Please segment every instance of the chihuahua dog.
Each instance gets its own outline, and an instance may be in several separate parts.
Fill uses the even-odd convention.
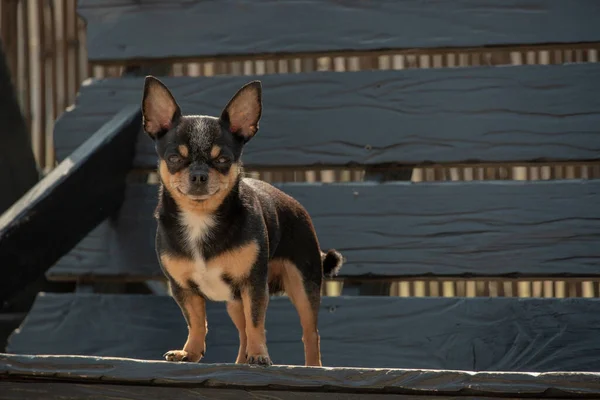
[[[302,328],[306,366],[321,366],[320,341],[317,325],[323,278],[335,275],[343,263],[343,257],[335,250],[321,251],[310,216],[296,200],[265,182],[243,177],[241,157],[244,145],[257,133],[262,111],[262,86],[260,81],[252,81],[240,88],[227,104],[219,117],[195,115],[184,115],[169,89],[154,76],[146,76],[142,102],[143,128],[156,145],[160,180],[158,204],[155,215],[157,221],[156,250],[160,265],[168,281],[171,294],[181,309],[188,326],[188,337],[183,349],[169,351],[163,356],[169,361],[197,362],[205,355],[207,327],[205,304],[206,300],[226,302],[227,311],[239,333],[239,349],[236,363],[272,365],[266,344],[265,315],[270,295],[285,292],[296,308]]]

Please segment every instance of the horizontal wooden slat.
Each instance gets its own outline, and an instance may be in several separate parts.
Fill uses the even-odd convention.
[[[539,181],[535,182],[401,183],[376,184],[368,183],[334,184],[282,184],[277,186],[301,202],[311,214],[322,248],[338,248],[348,260],[340,272],[343,277],[381,276],[385,277],[446,276],[599,276],[600,246],[596,245],[600,237],[600,181]],[[76,279],[92,275],[99,277],[119,277],[125,280],[138,280],[164,277],[157,264],[154,246],[156,224],[152,216],[156,203],[157,186],[137,184],[128,186],[127,195],[117,220],[97,229],[48,272],[51,279]]]
[[[79,0],[78,12],[87,22],[87,42],[90,61],[124,60],[274,53],[286,53],[413,48],[580,42],[600,41],[600,31],[596,18],[600,11],[600,5],[594,0],[469,0],[430,3],[417,0],[402,1],[382,0],[376,2],[317,0],[302,1],[240,0],[223,0],[216,2],[193,0],[168,0],[145,2],[130,0]]]
[[[319,327],[323,365],[331,367],[360,367],[508,371],[598,371],[600,367],[600,343],[597,339],[597,332],[600,327],[600,299],[419,298],[369,297],[324,297],[320,306]],[[167,296],[141,295],[106,295],[47,294],[39,296],[20,330],[10,338],[7,352],[19,354],[59,354],[127,357],[158,361],[166,350],[182,348],[187,336],[187,328],[181,312],[173,299]],[[274,364],[304,365],[302,332],[297,314],[287,297],[271,298],[266,317],[267,342]],[[207,307],[208,332],[206,356],[202,363],[233,363],[238,352],[238,334],[222,303],[208,302]]]
[[[600,70],[600,64],[578,64],[565,66],[528,66],[337,73],[333,72],[262,76],[264,109],[259,132],[246,148],[244,158],[246,165],[253,167],[281,165],[292,166],[323,164],[333,165],[358,164],[441,162],[486,161],[526,161],[540,159],[561,160],[596,159],[600,153]],[[55,134],[57,157],[61,159],[86,138],[85,132],[93,131],[127,104],[140,104],[143,80],[139,78],[106,79],[83,87],[74,110],[64,114],[57,123]],[[164,78],[181,104],[184,113],[217,115],[239,87],[254,77],[223,77],[201,78]],[[152,141],[145,135],[140,135],[135,165],[141,168],[156,168],[156,155]]]
[[[4,276],[0,281],[0,303],[7,300],[44,274],[53,264],[66,254],[95,227],[119,208],[124,196],[126,176],[131,167],[135,139],[138,133],[141,114],[138,108],[126,107],[97,130],[91,130],[89,138],[66,159],[34,186],[0,217],[0,259]]]
[[[449,400],[456,398],[441,396],[390,394],[343,393],[335,393],[328,390],[307,392],[286,390],[223,389],[205,388],[175,387],[163,387],[156,385],[117,385],[107,382],[87,384],[58,382],[39,379],[24,379],[17,380],[11,377],[11,381],[0,381],[0,399],[21,400],[62,400],[66,399],[89,400],[95,400],[115,398],[121,400],[162,400],[166,399],[189,400],[236,400],[248,398],[275,400],[300,400],[308,398],[316,400]],[[497,400],[497,397],[484,397],[478,396],[477,400]],[[463,398],[465,400],[475,400],[474,398]],[[131,366],[136,364],[131,361]]]
[[[306,398],[316,391],[327,391],[332,399],[351,399],[347,393],[355,393],[364,396],[381,393],[414,395],[423,400],[435,395],[435,399],[483,399],[485,395],[508,398],[558,398],[589,398],[600,393],[599,372],[542,373],[514,372],[484,372],[433,370],[342,368],[309,368],[289,366],[272,366],[268,368],[258,368],[242,365],[214,365],[137,360],[124,358],[103,358],[84,356],[40,356],[0,354],[0,376],[2,381],[35,383],[68,381],[79,385],[88,384],[95,385],[101,390],[98,384],[111,385],[119,384],[170,388],[185,387],[190,389],[201,388],[213,388],[221,394],[225,390],[268,390],[272,394],[274,389],[303,391]],[[333,397],[337,393],[343,397]]]

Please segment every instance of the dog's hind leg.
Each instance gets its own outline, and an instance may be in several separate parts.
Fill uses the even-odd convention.
[[[322,278],[316,275],[311,279],[305,278],[295,264],[289,261],[284,261],[284,267],[282,273],[282,278],[285,291],[294,305],[299,315],[303,333],[302,340],[304,345],[305,361],[305,366],[321,366],[320,342],[320,338],[318,330],[318,313],[320,304],[321,288],[321,284]],[[316,270],[320,271],[320,267]]]

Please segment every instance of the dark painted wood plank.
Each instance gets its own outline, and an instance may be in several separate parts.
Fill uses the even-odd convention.
[[[138,108],[126,107],[97,131],[84,143],[30,190],[0,218],[0,257],[2,261],[3,277],[0,281],[0,302],[7,300],[41,275],[79,242],[99,223],[116,211],[121,204],[124,196],[126,174],[130,169],[141,116]]]
[[[439,369],[489,371],[600,371],[600,344],[596,335],[600,327],[600,299],[434,298],[361,297],[327,297],[322,300],[319,318],[323,366],[336,367]],[[166,350],[181,348],[188,334],[184,319],[174,300],[167,296],[145,295],[100,295],[46,294],[39,297],[20,330],[10,338],[7,352],[21,354],[60,354],[127,357],[159,361]],[[268,347],[274,364],[304,365],[301,327],[297,315],[287,297],[273,297],[269,303],[266,321]],[[238,348],[238,334],[222,303],[209,302],[207,307],[208,331],[206,356],[202,363],[230,363],[235,360]]]
[[[7,340],[14,330],[18,328],[23,321],[26,316],[26,313],[20,312],[6,312],[2,311],[4,312],[0,312],[0,351],[5,351]]]
[[[0,180],[2,187],[0,191],[0,215],[4,212],[33,186],[39,180],[37,165],[33,153],[26,124],[19,106],[13,84],[11,82],[11,77],[1,39],[0,40],[0,93],[3,93],[0,97]]]
[[[308,398],[319,400],[360,400],[365,398],[371,400],[446,400],[458,398],[453,396],[443,396],[384,394],[317,392],[297,392],[277,390],[253,390],[171,387],[104,384],[93,384],[50,382],[35,380],[24,382],[13,382],[0,380],[0,400],[62,400],[66,399],[93,400],[117,399],[122,400],[162,400],[166,399],[189,400],[237,400],[247,398],[267,400],[300,400]],[[488,400],[498,399],[494,397],[484,397],[460,396],[460,400],[473,400],[477,399]]]
[[[338,248],[348,260],[339,273],[341,277],[381,277],[474,276],[484,277],[523,276],[561,277],[570,276],[599,276],[600,247],[596,245],[600,237],[600,181],[580,181],[488,182],[410,184],[412,183],[282,184],[277,186],[297,199],[311,214],[322,248]],[[92,275],[99,277],[119,277],[125,280],[162,279],[163,275],[158,266],[154,249],[155,222],[152,216],[156,203],[157,185],[133,184],[128,187],[124,204],[115,223],[106,223],[83,240],[69,256],[63,258],[48,273],[51,279],[76,279]]]
[[[484,395],[506,398],[511,396],[545,398],[589,398],[600,393],[599,373],[589,372],[553,373],[483,372],[431,370],[342,368],[310,368],[287,366],[273,366],[268,368],[252,367],[244,365],[172,363],[115,358],[103,358],[79,356],[39,356],[0,354],[0,379],[9,382],[57,382],[66,381],[83,384],[116,384],[143,385],[156,387],[219,388],[246,390],[300,390],[311,394],[325,389],[328,393],[356,393],[360,395],[385,393],[417,394],[421,396],[455,396],[461,399]]]
[[[63,272],[70,277],[65,280],[74,280],[80,282],[86,281],[88,276],[94,280],[91,275],[104,271],[108,265],[121,265],[119,251],[115,257],[111,256],[111,248],[118,248],[122,246],[119,242],[115,242],[112,238],[119,235],[116,231],[118,217],[106,219],[99,224],[74,247],[51,267],[45,275],[51,280],[64,280],[56,278],[54,270],[58,272],[62,270],[63,266],[69,269]],[[137,262],[130,264],[132,272],[136,269]],[[136,271],[133,275],[148,275],[140,271]],[[159,266],[155,261],[151,268],[153,270]],[[132,280],[123,275],[120,280]],[[153,223],[149,220],[145,225]],[[122,275],[118,271],[115,276]],[[140,256],[144,255],[142,250]],[[155,271],[152,275],[156,275]]]
[[[283,1],[261,0],[223,0],[219,1],[181,0],[144,1],[128,0],[80,0],[78,12],[87,21],[88,53],[91,61],[158,58],[256,54],[388,49],[393,48],[415,48],[579,42],[600,41],[600,30],[595,18],[600,12],[600,5],[594,0],[572,0],[567,3],[560,0],[458,0],[433,4],[419,0],[400,1],[388,0],[371,1],[293,0]]]
[[[600,65],[591,63],[570,65],[494,67],[338,73],[330,72],[262,76],[256,77],[164,78],[181,104],[184,113],[217,115],[237,89],[249,80],[256,78],[263,82],[263,114],[258,135],[246,146],[244,160],[247,166],[338,164],[418,163],[427,161],[456,162],[473,160],[502,161],[597,159],[600,151]],[[82,88],[74,110],[64,114],[57,123],[55,133],[57,157],[62,158],[85,139],[86,128],[95,129],[125,105],[140,104],[143,79],[121,78],[100,81]],[[152,140],[143,134],[138,142],[135,166],[155,169],[157,162]]]

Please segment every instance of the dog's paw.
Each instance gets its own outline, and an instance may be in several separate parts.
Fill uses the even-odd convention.
[[[247,356],[245,355],[240,355],[242,356],[238,356],[235,361],[236,364],[246,364],[247,362]]]
[[[255,365],[268,366],[272,365],[272,361],[268,355],[251,355],[247,357],[247,363],[251,365]]]
[[[199,362],[203,355],[198,355],[198,356],[183,350],[173,350],[166,352],[163,356],[166,361],[177,362]]]

